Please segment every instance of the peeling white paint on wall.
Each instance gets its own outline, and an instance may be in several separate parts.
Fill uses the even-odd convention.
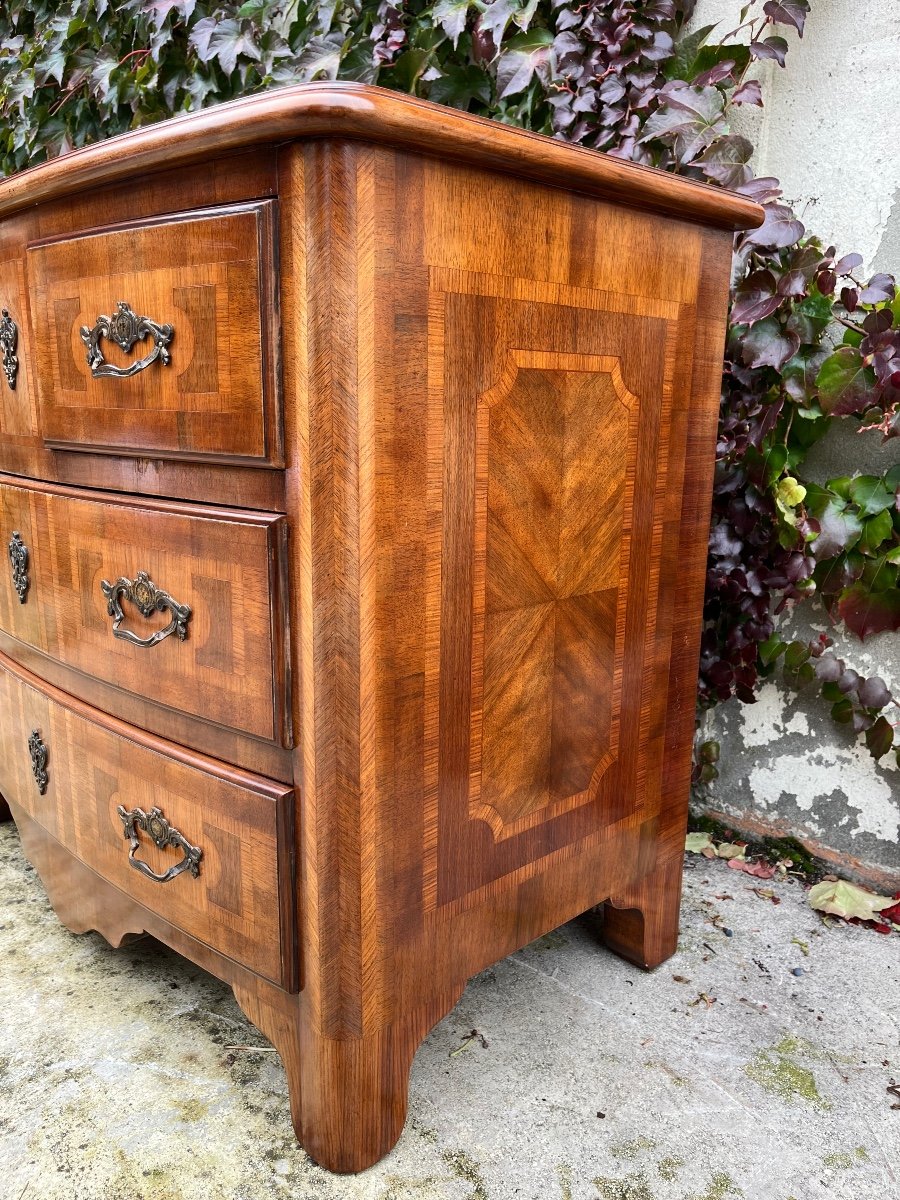
[[[823,799],[840,799],[856,812],[856,826],[846,831],[850,836],[865,833],[886,841],[896,841],[900,835],[900,813],[889,779],[872,776],[870,755],[863,745],[842,749],[826,745],[809,752],[774,756],[768,765],[753,767],[748,778],[754,801],[765,808],[778,810],[784,800],[790,796],[798,808],[812,816],[807,825],[811,832],[825,840],[830,830],[816,818],[816,810]]]

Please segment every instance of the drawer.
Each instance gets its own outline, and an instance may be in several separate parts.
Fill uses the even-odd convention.
[[[30,244],[27,256],[42,436],[49,446],[159,457],[188,457],[280,466],[284,463],[278,390],[279,334],[274,259],[274,201],[262,202],[190,212]]]
[[[280,785],[195,755],[97,713],[18,669],[0,655],[0,793],[20,807],[87,866],[171,924],[276,983],[295,989],[296,964],[292,870],[292,791]]]
[[[153,703],[284,746],[290,745],[286,622],[282,577],[285,565],[286,522],[284,516],[152,500],[141,500],[0,476],[0,535],[8,557],[0,587],[0,629],[72,668]]]

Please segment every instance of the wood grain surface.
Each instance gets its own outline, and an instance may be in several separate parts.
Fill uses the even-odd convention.
[[[290,988],[296,975],[289,837],[293,815],[290,789],[221,766],[200,756],[174,755],[171,746],[147,735],[133,741],[123,723],[100,718],[83,705],[2,659],[0,663],[0,790],[14,800],[64,848],[126,894],[181,929],[256,972]],[[189,842],[202,850],[198,878],[185,871],[164,884],[153,881],[132,867],[118,806],[150,812],[155,806]],[[143,833],[138,858],[160,875],[183,859],[182,850],[172,847],[161,850]],[[45,790],[40,790],[33,775],[28,739],[36,730],[47,751]]]
[[[216,205],[269,211],[284,347],[267,352],[284,391],[284,472],[182,458],[168,444],[141,458],[162,394],[147,392],[148,422],[136,419],[128,446],[54,450],[35,392],[56,403],[45,358],[28,351],[29,401],[0,404],[0,465],[8,474],[3,495],[34,545],[34,593],[55,598],[44,608],[19,605],[10,583],[0,589],[2,695],[14,696],[2,788],[62,919],[74,929],[98,928],[113,941],[145,928],[229,982],[245,1012],[276,1045],[286,1066],[296,1133],[316,1160],[337,1171],[361,1171],[387,1152],[403,1128],[408,1073],[417,1043],[454,1003],[468,977],[577,914],[604,905],[603,937],[618,954],[652,969],[676,947],[710,493],[733,228],[760,223],[761,209],[742,198],[376,89],[331,83],[274,92],[132,133],[0,184],[0,285],[25,312],[26,345],[47,327],[28,316],[30,261],[63,245],[61,301],[94,287],[91,263],[72,248],[97,236],[96,189],[125,220],[160,229],[202,224]],[[188,915],[148,901],[90,837],[75,837],[47,798],[38,799],[19,745],[24,726],[51,713],[54,753],[75,775],[94,829],[111,793],[76,772],[103,771],[149,803],[155,790],[136,776],[141,754],[164,755],[163,798],[193,832],[199,820],[236,838],[217,896]],[[207,616],[203,638],[171,646],[149,700],[95,623],[92,553],[112,572],[107,545],[123,571],[145,570]],[[206,915],[249,887],[280,912],[238,927]],[[182,796],[182,772],[203,778],[210,804]],[[211,630],[254,630],[256,654]],[[104,714],[117,687],[131,727]],[[268,858],[248,854],[263,829],[275,841]],[[223,801],[226,782],[245,798],[235,811]],[[176,283],[188,288],[205,250]],[[248,782],[246,766],[263,770],[270,782]],[[297,913],[296,953],[284,941]],[[204,647],[210,663],[176,654]]]
[[[28,547],[30,580],[25,602],[20,604],[8,566],[0,593],[0,630],[79,671],[162,706],[284,745],[290,745],[283,569],[286,522],[281,516],[147,500],[136,504],[125,498],[0,477],[0,531],[5,545],[15,530]],[[135,579],[140,570],[177,602],[191,609],[184,640],[173,634],[149,648],[115,636],[101,583]],[[134,603],[122,598],[123,629],[144,640],[172,623],[170,609],[143,616]]]
[[[256,460],[278,466],[283,460],[280,408],[275,370],[279,357],[278,319],[274,303],[272,201],[195,211],[32,243],[28,250],[32,327],[41,333],[35,340],[43,438],[51,446],[110,448],[134,454]],[[118,302],[126,302],[135,313],[173,329],[168,366],[158,360],[131,377],[93,376],[79,331],[115,314]],[[124,370],[150,353],[153,339],[147,336],[127,353],[106,337],[98,345],[109,364]]]

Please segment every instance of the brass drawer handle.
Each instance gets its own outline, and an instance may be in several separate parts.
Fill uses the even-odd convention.
[[[18,339],[18,328],[7,309],[3,308],[0,320],[0,349],[2,349],[2,364],[10,390],[15,390],[19,361],[15,353]]]
[[[87,361],[93,377],[108,377],[127,378],[144,370],[158,359],[164,365],[170,365],[171,358],[168,348],[174,335],[174,327],[169,324],[160,324],[145,316],[138,317],[127,302],[119,301],[115,313],[111,316],[98,316],[93,327],[81,326],[80,336],[87,349]],[[106,362],[100,344],[103,336],[112,341],[128,354],[136,343],[148,337],[153,337],[154,347],[149,354],[125,368]]]
[[[42,796],[46,791],[49,779],[47,771],[48,749],[41,739],[38,729],[33,729],[29,737],[28,744],[32,771],[38,791]]]
[[[29,558],[29,552],[18,531],[14,531],[8,545],[8,555],[11,568],[13,584],[22,604],[26,603],[26,595],[29,585],[29,579],[27,570]]]
[[[113,636],[142,647],[152,647],[174,633],[182,642],[187,636],[187,624],[193,611],[189,606],[180,604],[153,583],[146,572],[140,571],[134,581],[121,576],[114,584],[102,579],[101,589],[107,601],[107,611],[113,618]],[[156,611],[162,612],[168,610],[173,614],[169,625],[144,639],[128,630],[119,628],[125,615],[121,606],[122,597],[132,602],[144,617],[148,618]]]
[[[199,848],[191,845],[178,830],[173,827],[156,806],[148,813],[138,807],[129,811],[119,804],[117,812],[124,825],[124,838],[130,841],[129,861],[132,867],[154,882],[167,883],[186,870],[196,879],[199,875],[199,866],[203,851]],[[147,864],[136,857],[140,844],[137,829],[144,830],[160,850],[170,846],[183,851],[184,859],[161,874],[155,873]]]

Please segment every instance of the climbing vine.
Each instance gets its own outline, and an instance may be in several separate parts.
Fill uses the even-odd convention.
[[[803,35],[809,0],[750,0],[734,30],[690,26],[695,0],[309,0],[248,0],[244,4],[172,0],[10,0],[0,10],[0,172],[11,171],[117,132],[269,87],[327,77],[372,82],[744,193],[765,205],[766,223],[736,239],[733,297],[724,368],[699,688],[702,707],[735,696],[750,703],[762,679],[779,667],[794,686],[818,685],[836,720],[852,725],[878,759],[895,745],[896,702],[881,678],[864,678],[834,654],[827,635],[807,643],[782,641],[776,619],[788,604],[816,599],[831,619],[861,637],[900,627],[900,468],[833,479],[823,487],[803,480],[803,463],[810,449],[837,420],[900,437],[900,305],[891,276],[861,277],[861,258],[822,244],[783,200],[777,179],[753,177],[751,141],[730,128],[734,109],[764,101],[752,69],[763,61],[785,66],[788,29]],[[695,777],[714,778],[716,750],[705,747]]]

